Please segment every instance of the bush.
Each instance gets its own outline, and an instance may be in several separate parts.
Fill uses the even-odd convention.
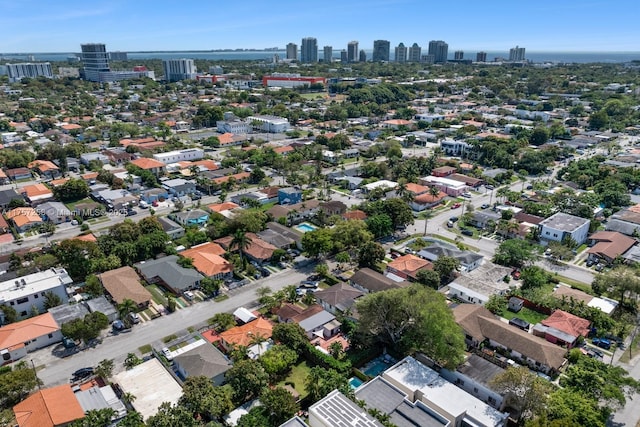
[[[324,353],[314,347],[311,343],[307,343],[306,347],[303,350],[304,357],[312,364],[321,366],[327,369],[333,369],[343,374],[349,373],[352,367],[349,360],[339,361],[331,356]]]

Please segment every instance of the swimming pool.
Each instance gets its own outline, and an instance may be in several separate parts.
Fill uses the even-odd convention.
[[[379,375],[390,367],[396,362],[390,356],[385,357],[381,356],[371,361],[363,368],[362,367],[362,372],[368,376],[375,377]]]
[[[364,383],[362,380],[356,377],[353,377],[349,379],[349,383],[351,387],[355,390],[356,389]]]
[[[298,225],[295,228],[304,233],[316,230],[318,228],[317,227],[311,224],[305,222]]]

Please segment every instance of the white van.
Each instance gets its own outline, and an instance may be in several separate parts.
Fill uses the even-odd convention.
[[[139,207],[143,209],[147,209],[149,207],[148,203],[144,201],[140,201],[139,203]]]

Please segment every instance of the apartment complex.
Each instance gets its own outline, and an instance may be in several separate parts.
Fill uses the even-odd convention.
[[[67,286],[74,283],[64,268],[52,268],[47,270],[21,277],[5,281],[0,283],[0,305],[6,305],[16,310],[17,314],[20,319],[28,317],[34,306],[41,312],[46,311],[45,307],[46,295],[49,291],[59,297],[64,305],[68,301]],[[2,320],[3,314],[0,310],[0,320]]]
[[[194,79],[197,71],[193,59],[167,59],[163,61],[164,77],[166,81],[171,82]]]
[[[24,63],[8,64],[6,65],[10,83],[11,82],[16,82],[21,80],[24,78],[35,78],[40,77],[53,78],[52,68],[50,62],[44,63]]]
[[[373,54],[372,58],[373,62],[390,61],[390,42],[387,40],[375,40],[373,47]]]
[[[301,48],[301,63],[309,63],[318,62],[318,50],[317,39],[312,37],[307,37],[302,39]]]

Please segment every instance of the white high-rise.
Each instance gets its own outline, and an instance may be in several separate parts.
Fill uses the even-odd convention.
[[[50,62],[44,63],[26,63],[6,64],[9,81],[14,82],[19,81],[24,78],[35,78],[40,77],[53,78],[52,68]]]
[[[195,79],[196,73],[197,71],[193,59],[168,59],[163,61],[164,77],[166,81],[171,82]]]
[[[509,57],[509,61],[524,61],[525,59],[525,48],[523,47],[516,46],[515,48],[511,48],[510,51]]]

